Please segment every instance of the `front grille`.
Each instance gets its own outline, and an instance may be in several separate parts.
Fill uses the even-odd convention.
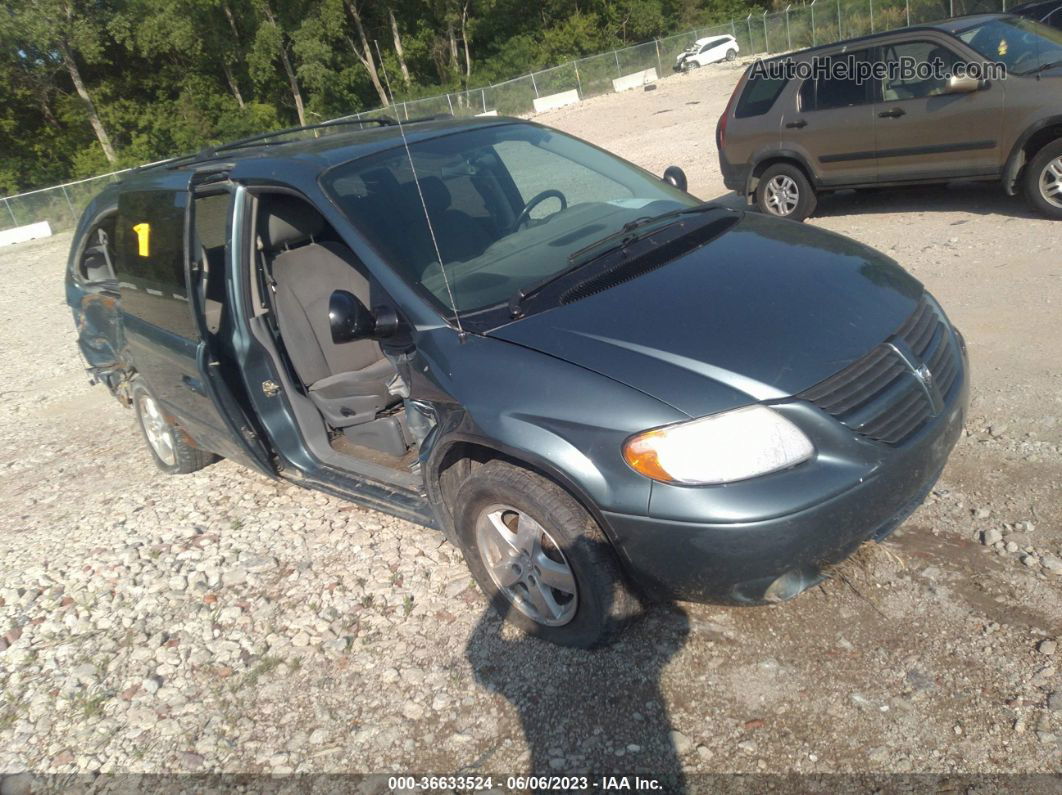
[[[950,400],[960,371],[960,357],[944,319],[924,297],[916,310],[891,338],[854,363],[799,395],[835,417],[849,428],[872,439],[892,445],[899,444],[912,435]],[[919,365],[924,365],[930,375],[925,384],[916,373]]]

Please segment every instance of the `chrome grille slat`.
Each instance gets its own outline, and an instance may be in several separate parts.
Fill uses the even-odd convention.
[[[904,357],[912,356],[930,371],[933,385],[945,402],[950,398],[960,373],[959,353],[946,322],[925,297],[891,338],[859,360],[797,396],[813,403],[856,432],[889,445],[900,444],[918,430],[933,414],[933,406],[926,389]]]

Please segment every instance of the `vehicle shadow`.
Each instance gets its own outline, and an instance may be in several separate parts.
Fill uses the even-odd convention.
[[[1028,205],[1021,195],[1008,196],[997,183],[957,182],[941,185],[887,187],[856,190],[844,190],[820,196],[812,218],[837,217],[890,213],[963,212],[979,215],[998,215],[1024,219],[1042,219],[1040,215]],[[727,192],[710,201],[734,209],[743,209],[749,207],[736,192]]]
[[[685,792],[685,783],[661,684],[661,671],[685,644],[690,629],[686,613],[674,605],[655,605],[610,646],[590,651],[560,647],[524,634],[503,622],[500,615],[516,608],[499,595],[493,605],[486,610],[467,642],[466,653],[478,684],[505,697],[517,711],[531,756],[523,770],[511,772],[539,775],[622,775],[656,779],[664,792]]]

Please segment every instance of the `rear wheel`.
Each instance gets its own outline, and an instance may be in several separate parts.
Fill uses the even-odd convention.
[[[726,54],[726,60],[731,61],[735,60],[737,56],[737,51],[733,49],[729,49]]]
[[[816,202],[814,190],[802,171],[797,167],[788,163],[778,163],[768,167],[759,178],[755,194],[755,202],[758,209],[763,213],[792,220],[803,221],[815,210]]]
[[[159,469],[169,474],[187,474],[201,469],[214,461],[215,455],[199,449],[189,443],[183,433],[168,420],[157,400],[141,377],[135,377],[132,382],[131,393],[137,419],[151,455]]]
[[[505,619],[529,634],[560,645],[587,648],[610,643],[637,612],[638,602],[625,585],[614,551],[591,516],[563,489],[541,476],[502,461],[491,461],[474,471],[457,492],[453,513],[460,545],[470,571],[495,608]]]
[[[1062,219],[1062,140],[1056,140],[1042,148],[1026,167],[1024,179],[1024,186],[1026,195],[1031,204],[1043,214],[1052,219]]]

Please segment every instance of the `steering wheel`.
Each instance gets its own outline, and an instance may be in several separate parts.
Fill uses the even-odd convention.
[[[529,200],[523,209],[510,227],[510,232],[517,230],[520,226],[526,223],[530,217],[530,213],[537,205],[550,198],[555,198],[559,200],[561,204],[561,208],[559,212],[567,209],[567,201],[565,195],[558,190],[553,189],[549,189],[539,193]]]

